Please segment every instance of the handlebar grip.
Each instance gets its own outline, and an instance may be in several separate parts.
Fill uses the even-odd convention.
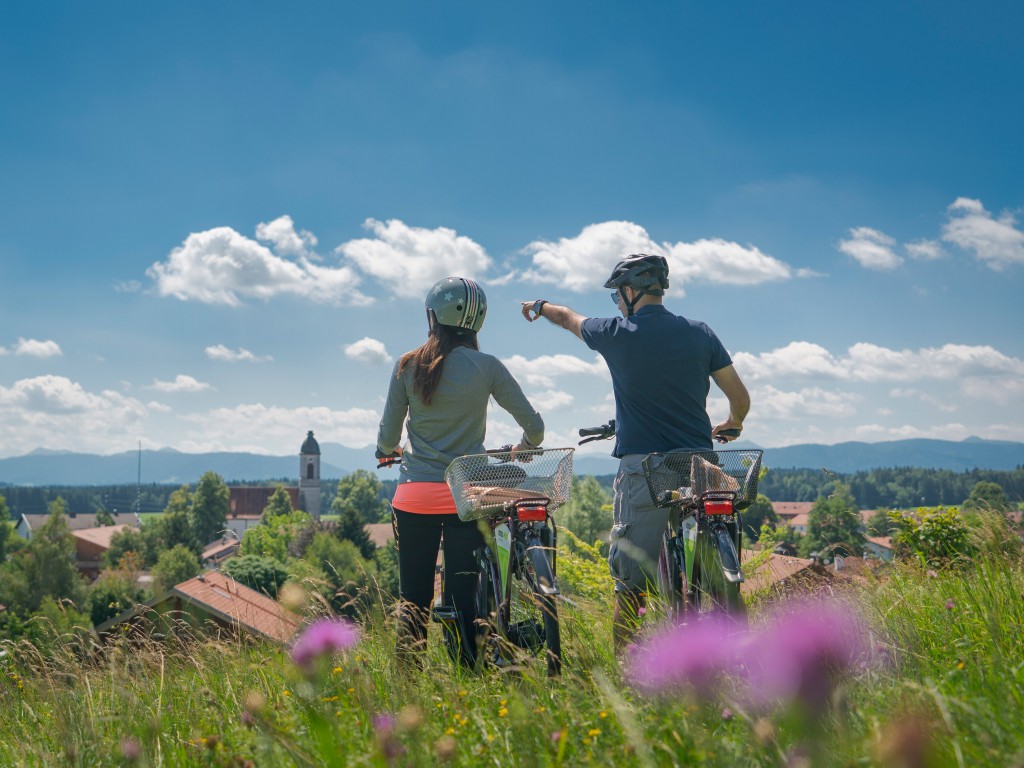
[[[375,452],[375,457],[378,461],[377,468],[389,468],[396,464],[401,464],[401,454],[396,452],[389,454],[385,454],[378,448]]]
[[[669,491],[664,491],[658,494],[656,501],[658,505],[665,505],[679,501],[683,498],[678,490],[667,490]]]

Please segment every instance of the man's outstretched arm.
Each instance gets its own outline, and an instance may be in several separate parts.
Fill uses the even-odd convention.
[[[749,412],[750,406],[750,395],[732,364],[725,367],[711,373],[712,377],[717,385],[727,397],[730,407],[728,419],[724,422],[714,427],[712,431],[712,436],[718,438],[720,430],[727,429],[742,429],[743,422]],[[736,439],[724,436],[720,438],[727,442]]]
[[[522,302],[522,314],[529,322],[533,322],[541,317],[547,318],[550,322],[571,332],[582,340],[582,323],[586,318],[568,307],[554,304],[546,301],[538,300],[539,301]]]

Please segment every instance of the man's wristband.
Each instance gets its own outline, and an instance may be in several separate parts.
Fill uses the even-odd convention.
[[[542,316],[542,309],[545,304],[548,303],[546,300],[539,299],[534,302],[533,307],[533,311],[534,315],[538,317]]]

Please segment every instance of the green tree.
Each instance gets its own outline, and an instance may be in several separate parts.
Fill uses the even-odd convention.
[[[63,498],[59,497],[49,505],[49,515],[46,521],[32,536],[28,544],[19,551],[5,567],[0,589],[7,601],[8,607],[25,615],[37,611],[45,598],[49,596],[57,600],[68,600],[81,605],[85,595],[85,588],[76,566],[76,545],[67,522]]]
[[[229,489],[221,477],[211,470],[202,475],[193,494],[193,501],[190,513],[190,520],[199,548],[215,540],[225,528],[229,509]]]
[[[141,530],[131,527],[126,527],[111,537],[110,546],[103,556],[103,563],[106,568],[117,568],[122,559],[129,553],[133,553],[140,564],[145,564],[147,559],[147,539]]]
[[[106,509],[99,509],[96,514],[96,522],[97,526],[109,526],[116,525],[113,516]]]
[[[93,625],[97,625],[131,608],[145,599],[145,590],[138,586],[126,572],[117,570],[104,570],[93,584],[89,587],[86,605]]]
[[[161,553],[177,546],[183,546],[191,550],[198,555],[202,551],[197,537],[193,528],[191,519],[187,512],[176,509],[143,526],[142,531],[146,544],[146,554],[145,558],[147,565],[155,565]]]
[[[881,537],[890,536],[895,528],[895,525],[888,509],[882,508],[875,511],[871,517],[868,524],[868,535]]]
[[[611,499],[593,476],[574,477],[570,500],[553,514],[559,525],[570,530],[580,539],[589,544],[594,544],[612,528],[612,514]]]
[[[964,510],[985,509],[996,511],[1005,511],[1011,508],[1004,490],[998,483],[987,481],[979,481],[974,485],[968,498],[964,502],[962,506]]]
[[[7,554],[7,548],[8,542],[13,535],[13,531],[8,522],[9,518],[9,509],[5,497],[0,493],[0,565],[5,561]]]
[[[240,583],[250,588],[276,598],[279,589],[287,579],[288,574],[282,562],[272,557],[252,555],[239,555],[228,560],[222,567],[224,573]]]
[[[771,502],[764,494],[759,494],[750,506],[741,512],[741,522],[744,539],[752,543],[758,541],[761,533],[762,527],[767,525],[770,529],[776,529],[780,522]]]
[[[373,474],[366,470],[358,470],[339,480],[336,495],[331,505],[332,512],[339,515],[352,508],[364,522],[385,522],[390,520],[390,510],[388,502],[382,495],[383,485]]]
[[[324,576],[331,589],[327,596],[336,610],[349,614],[355,613],[357,607],[369,599],[368,588],[376,575],[374,565],[362,556],[357,546],[350,540],[340,540],[328,532],[320,532],[315,535],[304,556],[305,560],[317,567]]]
[[[833,492],[828,496],[820,496],[814,503],[808,517],[808,540],[807,545],[819,550],[828,549],[840,555],[862,555],[865,540],[859,509],[853,498],[849,486],[837,481]]]
[[[968,528],[963,518],[955,508],[938,507],[933,509],[919,509],[915,512],[892,512],[891,517],[895,527],[894,541],[897,556],[910,556],[918,558],[927,564],[936,566],[962,555],[970,555],[973,551]]]
[[[200,572],[200,565],[196,553],[188,547],[179,544],[161,553],[152,571],[154,593],[158,595],[162,594],[178,584],[194,577]]]
[[[274,492],[268,500],[268,502],[262,513],[261,520],[261,524],[270,524],[273,518],[290,515],[294,510],[291,501],[291,496],[285,488],[283,484],[278,484]]]

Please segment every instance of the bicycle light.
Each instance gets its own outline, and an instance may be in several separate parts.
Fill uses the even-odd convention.
[[[526,505],[518,506],[516,510],[518,519],[522,522],[542,522],[547,519],[548,514],[546,505],[532,505]]]
[[[707,499],[704,504],[704,510],[705,514],[714,515],[729,515],[733,513],[733,501],[730,499]]]

